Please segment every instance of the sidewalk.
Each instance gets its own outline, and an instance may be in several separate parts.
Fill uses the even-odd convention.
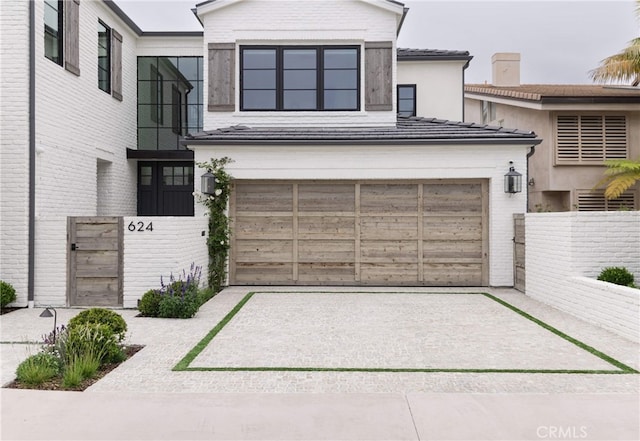
[[[178,361],[246,295],[248,288],[228,288],[203,306],[195,318],[188,320],[136,318],[137,311],[119,310],[129,325],[127,342],[146,345],[144,349],[84,392],[59,392],[0,389],[2,439],[100,439],[325,440],[554,439],[640,439],[640,374],[465,373],[461,372],[369,372],[221,371],[217,372],[171,371]],[[516,291],[501,289],[392,289],[396,293],[466,293],[489,292],[579,340],[638,370],[639,345],[534,301]],[[479,305],[485,315],[500,311],[492,305],[472,296],[456,297],[454,302],[442,295],[429,304],[430,319],[451,322],[446,313],[454,303],[469,313],[459,326],[459,335],[446,338],[459,351],[439,350],[438,363],[458,362],[468,336],[475,335],[474,346],[485,333],[487,347],[479,349],[486,364],[495,353],[497,363],[503,363],[508,353],[501,355],[499,328],[480,315]],[[225,338],[237,341],[221,354],[204,354],[200,361],[205,366],[229,362],[232,349],[255,342],[245,334],[260,329],[269,345],[296,343],[297,336],[284,340],[283,336],[296,328],[291,324],[276,323],[273,333],[267,326],[279,314],[286,318],[286,308],[299,308],[297,301],[270,306],[270,296],[261,296],[252,307],[241,311]],[[16,365],[27,356],[27,345],[14,342],[37,341],[53,327],[52,319],[39,318],[40,309],[24,309],[1,317],[2,384],[12,380]],[[538,368],[547,361],[572,366],[599,369],[603,361],[567,348],[522,322],[515,316],[492,317],[509,326],[510,332],[523,336],[524,345],[534,356],[531,367]],[[331,303],[314,303],[310,295],[303,311],[318,320],[324,310],[323,327],[336,327],[335,311],[326,312]],[[359,303],[339,297],[340,305],[354,312],[366,305],[369,317],[385,311],[376,309],[377,302]],[[276,353],[260,340],[253,357],[258,367]],[[255,288],[251,291],[317,292],[319,288]],[[78,310],[58,308],[58,324],[66,323]],[[380,308],[398,307],[397,298],[380,296]],[[406,305],[405,317],[420,313],[419,303]],[[378,339],[371,332],[386,332],[382,326],[378,331],[367,328],[367,345]],[[322,288],[323,292],[345,293],[350,289]],[[308,358],[303,354],[297,354],[298,365]],[[366,291],[389,292],[389,288]],[[252,358],[244,354],[245,366]],[[406,328],[408,339],[414,328]]]

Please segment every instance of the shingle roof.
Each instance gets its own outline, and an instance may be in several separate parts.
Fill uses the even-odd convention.
[[[337,144],[341,145],[358,144],[439,144],[443,143],[466,144],[525,144],[530,145],[540,143],[534,132],[510,129],[473,123],[450,121],[432,118],[410,117],[398,117],[397,125],[385,127],[358,127],[354,128],[332,127],[249,127],[240,125],[187,135],[182,143],[187,145],[200,144],[250,144],[254,145],[267,144]]]
[[[425,60],[429,59],[450,60],[460,60],[469,61],[473,58],[468,51],[448,50],[426,49],[402,48],[397,48],[397,59],[400,61]]]
[[[467,84],[464,92],[484,95],[545,103],[640,103],[640,88],[593,85],[564,85],[532,84],[510,87],[499,87],[483,84]]]

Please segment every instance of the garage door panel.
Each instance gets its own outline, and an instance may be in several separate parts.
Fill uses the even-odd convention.
[[[355,239],[355,217],[315,216],[298,216],[298,239]]]
[[[437,217],[424,217],[424,223],[423,238],[426,240],[444,241],[449,240],[453,241],[470,240],[481,240],[482,236],[482,218],[478,216],[472,217],[439,216]]]
[[[453,259],[467,259],[471,258],[476,259],[482,259],[482,240],[450,240],[448,241],[423,241],[423,259],[427,261],[440,258]]]
[[[302,263],[317,262],[330,262],[353,263],[355,260],[355,241],[325,240],[300,240],[298,243],[298,261]]]
[[[401,285],[406,284],[410,284],[414,285],[418,284],[418,264],[400,264],[362,263],[360,266],[361,281],[371,284],[379,284],[383,285],[396,284]]]
[[[363,216],[361,219],[361,240],[371,239],[382,240],[392,239],[399,240],[407,239],[418,240],[418,218],[409,216]]]
[[[389,213],[393,214],[402,213],[417,213],[418,209],[418,187],[414,184],[362,184],[360,187],[360,210],[362,214],[385,213]]]
[[[424,212],[427,213],[433,212],[440,213],[472,212],[479,213],[483,212],[482,190],[482,183],[468,183],[468,184],[454,183],[450,184],[425,184],[423,188],[423,196]]]
[[[272,284],[289,283],[293,282],[293,263],[247,263],[237,262],[235,268],[235,279],[237,283],[246,284]]]
[[[355,212],[355,184],[332,184],[328,183],[320,184],[315,183],[313,184],[298,184],[298,212]]]
[[[415,241],[361,241],[361,262],[366,263],[416,263],[418,259],[418,243]]]
[[[245,263],[252,262],[264,262],[268,257],[268,261],[275,262],[293,262],[293,240],[244,240],[237,242],[235,252],[236,261]]]
[[[299,281],[306,283],[317,282],[346,283],[353,284],[355,281],[355,263],[302,263],[298,265]]]
[[[237,212],[290,212],[293,208],[293,184],[243,184],[241,183],[236,185],[235,194],[235,203]]]
[[[237,216],[234,223],[233,228],[234,233],[237,240],[252,239],[291,239],[293,236],[293,217],[271,216],[267,218],[260,216]]]
[[[266,182],[237,182],[231,202],[232,242],[230,279],[232,284],[317,284],[435,286],[480,286],[487,282],[486,205],[487,182],[478,180],[412,182],[340,182],[336,183],[309,181],[276,183]]]
[[[482,283],[482,264],[465,263],[441,263],[437,264],[431,263],[424,263],[424,285],[429,286],[480,286]]]

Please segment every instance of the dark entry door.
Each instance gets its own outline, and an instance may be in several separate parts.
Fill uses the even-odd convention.
[[[193,162],[138,162],[138,216],[194,216],[194,199],[193,195],[194,183],[194,167]]]

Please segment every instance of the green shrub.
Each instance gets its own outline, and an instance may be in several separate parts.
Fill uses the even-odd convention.
[[[16,300],[16,295],[14,287],[10,283],[0,280],[0,309],[5,307]]]
[[[29,385],[38,385],[53,378],[59,374],[61,370],[61,363],[59,359],[52,354],[43,352],[30,356],[19,365],[16,370],[16,376],[19,381]]]
[[[216,295],[215,291],[211,288],[204,288],[206,289],[199,290],[198,293],[198,301],[200,305],[204,304]]]
[[[75,364],[73,363],[68,365],[63,374],[62,387],[68,389],[77,387],[84,379],[82,372],[82,366],[79,364]]]
[[[109,326],[103,324],[91,323],[78,324],[73,327],[68,327],[65,332],[58,337],[56,344],[59,353],[66,365],[69,364],[75,360],[87,356],[96,356],[101,363],[109,363],[121,361],[125,358],[124,352],[117,339]]]
[[[198,299],[197,292],[188,292],[183,295],[176,293],[173,295],[166,294],[162,296],[159,307],[159,312],[158,316],[164,318],[191,318],[196,314],[200,306]]]
[[[622,267],[608,267],[603,269],[598,277],[598,281],[599,280],[624,286],[634,287],[634,275],[627,270],[626,268]]]
[[[142,316],[149,317],[158,317],[159,313],[160,304],[162,296],[159,290],[152,289],[143,294],[138,305],[138,309]]]
[[[81,312],[70,320],[67,327],[71,329],[76,326],[89,323],[100,324],[107,326],[116,337],[119,343],[124,340],[127,329],[126,321],[117,313],[111,310],[100,308],[93,308]]]

